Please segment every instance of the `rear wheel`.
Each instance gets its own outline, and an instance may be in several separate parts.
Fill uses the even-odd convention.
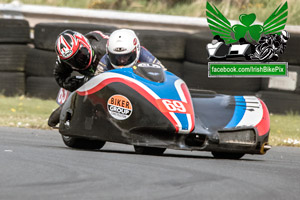
[[[211,152],[214,157],[218,159],[239,159],[241,158],[246,154],[242,153],[236,153],[220,152]]]
[[[165,152],[166,148],[149,147],[138,146],[134,145],[135,152],[139,154],[152,155],[161,155]]]
[[[105,141],[97,140],[91,140],[82,138],[78,138],[69,136],[62,136],[63,142],[64,142],[66,146],[73,148],[80,149],[100,149],[105,145]]]

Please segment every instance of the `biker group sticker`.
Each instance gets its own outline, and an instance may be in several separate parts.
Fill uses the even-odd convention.
[[[118,94],[112,96],[108,99],[107,106],[108,111],[112,117],[118,120],[124,120],[130,117],[132,113],[132,105],[128,98],[127,98],[124,96]]]

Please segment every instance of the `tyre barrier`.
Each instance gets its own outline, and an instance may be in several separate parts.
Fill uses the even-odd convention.
[[[187,38],[185,52],[185,61],[202,64],[206,64],[209,62],[208,58],[208,54],[206,48],[207,44],[211,42],[213,37],[213,35],[208,31],[204,31],[192,35]]]
[[[4,71],[0,72],[0,93],[7,96],[23,95],[25,90],[25,73],[23,72],[2,72]]]
[[[22,44],[26,44],[30,42],[30,29],[28,21],[24,20],[12,19],[0,19],[0,43],[11,43]]]
[[[25,64],[25,72],[27,77],[26,80],[26,95],[28,96],[41,98],[46,99],[55,99],[58,93],[59,87],[54,78],[53,73],[54,68],[56,59],[56,53],[52,51],[40,50],[41,49],[30,48],[28,54],[28,58]]]
[[[29,47],[27,45],[30,41],[30,29],[29,24],[26,20],[8,19],[0,19],[0,74],[0,93],[8,96],[21,95],[25,93],[25,74],[24,72],[25,64]]]
[[[51,51],[42,50],[33,48],[30,48],[28,52],[28,59],[26,60],[25,67],[25,72],[27,76],[32,76],[49,77],[53,76],[53,72],[55,64],[56,58],[57,57],[55,52]]]
[[[25,63],[27,58],[27,55],[29,48],[27,45],[17,44],[1,44],[0,42],[0,53],[1,51],[0,58],[0,72],[7,71],[13,72],[11,71],[18,72],[24,72]]]
[[[187,33],[177,32],[164,31],[152,30],[135,30],[136,33],[140,41],[141,45],[145,47],[147,49],[156,57],[160,59],[168,59],[183,60],[185,55],[185,51],[186,39],[188,35]]]
[[[97,30],[99,30],[105,33],[110,33],[118,28],[112,26],[108,26],[96,24],[73,23],[38,23],[34,28],[34,42],[35,48],[40,49],[51,51],[54,51],[55,46],[55,42],[57,38],[58,35],[62,32],[67,29],[69,29],[85,34],[92,31]]]
[[[28,76],[26,79],[26,95],[32,97],[36,97],[46,99],[55,99],[57,95],[60,88],[53,77],[42,77],[32,76]]]
[[[183,72],[183,61],[177,60],[160,59],[159,59],[162,64],[163,64],[166,69],[167,67],[167,70],[171,72],[177,76],[182,78]]]
[[[25,64],[25,71],[26,75],[25,90],[26,95],[32,97],[36,97],[46,99],[55,99],[59,90],[59,87],[54,78],[53,73],[54,68],[56,59],[56,53],[52,51],[40,50],[41,49],[30,48],[28,52],[28,58]]]
[[[267,106],[269,111],[272,113],[286,114],[291,112],[294,113],[300,113],[300,95],[298,94],[288,92],[276,91],[270,91],[262,90],[264,91],[260,91],[255,95],[260,98],[265,102]]]

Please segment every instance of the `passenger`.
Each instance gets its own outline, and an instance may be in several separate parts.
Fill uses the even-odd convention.
[[[140,62],[154,63],[161,65],[160,61],[150,53],[147,49],[140,45],[139,40],[134,31],[127,29],[120,29],[115,31],[111,34],[106,47],[106,53],[101,59],[99,65],[102,66],[102,70],[105,71],[118,68],[127,67],[125,68],[131,67]]]

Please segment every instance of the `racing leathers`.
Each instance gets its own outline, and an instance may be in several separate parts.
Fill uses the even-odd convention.
[[[106,44],[109,37],[101,32],[99,31],[93,31],[85,35],[85,36],[89,41],[93,50],[93,54],[91,65],[87,69],[83,70],[78,70],[74,69],[66,63],[60,60],[58,55],[54,69],[54,75],[55,79],[59,86],[63,88],[72,92],[84,84],[85,80],[90,78],[97,74],[99,63],[101,57],[105,54],[106,50]],[[48,120],[48,125],[51,127],[55,127],[59,123],[59,119],[62,107],[63,106],[59,106],[55,111],[53,111]],[[85,78],[78,78],[72,75],[72,71],[76,71],[85,76]]]
[[[55,79],[59,86],[68,90],[72,92],[78,88],[84,83],[84,79],[79,79],[75,77],[77,76],[72,76],[72,71],[76,71],[83,75],[88,79],[96,75],[97,68],[100,60],[103,55],[105,54],[106,50],[106,44],[109,37],[101,32],[102,31],[93,31],[85,35],[85,36],[89,41],[93,50],[93,56],[91,66],[84,70],[78,70],[74,69],[66,63],[64,63],[58,56],[56,62],[54,69],[54,75]]]

